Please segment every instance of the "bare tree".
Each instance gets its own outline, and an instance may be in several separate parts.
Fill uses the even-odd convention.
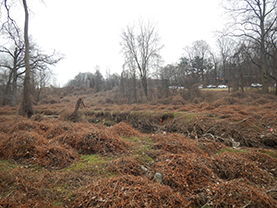
[[[113,89],[114,87],[119,86],[120,80],[120,75],[116,73],[114,73],[110,75],[108,79],[106,79],[106,89],[109,90]]]
[[[217,45],[219,49],[221,64],[221,69],[219,73],[219,78],[220,76],[221,80],[226,82],[226,85],[229,80],[230,80],[231,76],[231,68],[227,66],[231,65],[230,64],[230,60],[234,53],[237,43],[232,39],[231,38],[222,36],[223,37],[218,38],[217,41]],[[228,91],[230,94],[230,83],[228,83]]]
[[[101,73],[100,66],[97,65],[93,68],[95,68],[94,81],[94,85],[95,91],[96,93],[102,90],[103,89],[104,81],[103,75]]]
[[[242,43],[238,45],[231,59],[231,67],[233,71],[232,75],[231,75],[234,89],[236,92],[240,87],[243,93],[244,90],[244,83],[247,83],[246,77],[249,75],[253,64],[251,62],[247,53],[248,48],[247,47],[244,43]]]
[[[24,56],[25,70],[25,74],[23,88],[23,97],[22,102],[19,109],[19,114],[20,114],[29,118],[33,115],[34,111],[33,110],[30,92],[30,74],[29,53],[29,36],[28,32],[29,28],[29,15],[28,8],[26,0],[22,0],[23,7],[25,16],[24,21],[24,38],[25,52]],[[6,10],[7,14],[7,20],[2,26],[6,24],[15,26],[15,28],[18,28],[14,20],[11,18],[10,13],[10,9],[14,3],[13,1],[6,0],[2,0],[4,1],[1,1],[1,6],[4,6]]]
[[[136,63],[133,57],[125,57],[126,59],[125,64],[123,66],[123,71],[125,71],[122,75],[130,74],[132,82],[131,89],[132,96],[135,103],[138,101],[137,96],[137,76]]]
[[[193,63],[193,68],[196,70],[197,74],[200,74],[202,83],[204,80],[204,72],[208,70],[208,66],[206,60],[208,59],[208,55],[210,55],[210,46],[203,40],[199,40],[192,43],[192,46],[186,46],[184,49],[187,53],[191,63]]]
[[[210,51],[210,47],[206,41],[202,40],[198,40],[198,41],[193,42],[192,46],[194,54],[194,56],[198,56],[204,59],[207,58],[207,54],[208,55]]]
[[[135,26],[127,26],[126,30],[123,30],[121,36],[122,40],[121,44],[123,53],[127,62],[135,62],[138,70],[145,96],[148,97],[147,79],[150,73],[150,69],[154,67],[157,62],[156,61],[161,58],[159,54],[160,50],[164,47],[160,43],[160,38],[156,29],[155,25],[149,21],[146,23],[140,19],[136,29]]]
[[[277,80],[277,21],[275,24],[275,29],[276,33],[272,34],[267,40],[270,46],[269,48],[269,52],[270,60],[269,58],[270,64],[269,66],[270,70],[269,75],[271,79],[275,82],[275,93],[277,96],[277,84],[276,86]]]
[[[261,71],[261,79],[263,86],[263,93],[267,92],[268,88],[269,67],[268,60],[268,44],[267,39],[277,32],[276,29],[277,14],[276,16],[277,8],[277,0],[238,0],[228,1],[228,0],[224,2],[229,3],[225,7],[229,12],[230,16],[232,17],[232,21],[227,25],[228,31],[227,35],[230,35],[234,37],[242,38],[246,39],[252,43],[251,45],[254,46],[254,45],[258,46],[258,53],[259,57],[258,61],[253,60],[256,65],[260,67]]]
[[[24,44],[22,40],[20,34],[18,37],[18,29],[14,28],[14,25],[10,25],[6,24],[7,25],[3,25],[2,29],[3,37],[8,39],[7,44],[11,45],[11,47],[7,47],[4,43],[0,48],[0,52],[2,56],[2,60],[0,62],[0,67],[5,70],[8,70],[9,76],[9,77],[6,83],[6,88],[4,93],[3,106],[11,101],[13,107],[14,106],[16,105],[17,89],[17,82],[18,76],[19,76],[25,72],[19,72],[19,69],[24,67]]]
[[[161,81],[159,88],[158,95],[160,97],[168,97],[170,94],[170,90],[169,92],[170,85],[176,85],[180,86],[181,84],[179,78],[178,80],[178,76],[180,78],[181,77],[179,73],[178,67],[175,66],[171,64],[169,64],[164,67],[161,67],[158,72],[158,77]]]
[[[0,54],[2,55],[2,59],[0,62],[0,67],[5,70],[7,70],[10,76],[6,83],[6,87],[4,99],[2,104],[7,104],[11,101],[12,106],[17,106],[17,89],[18,85],[17,81],[19,77],[25,73],[25,64],[24,60],[25,56],[24,53],[25,45],[21,38],[21,33],[19,29],[15,30],[11,25],[8,27],[4,26],[2,31],[3,33],[3,38],[7,38],[8,42],[0,47]],[[35,80],[35,82],[38,81],[39,83],[37,90],[38,94],[37,97],[39,101],[39,95],[46,83],[46,76],[48,70],[50,73],[49,65],[54,65],[60,61],[64,57],[58,53],[54,52],[49,55],[44,54],[35,44],[31,42],[30,45],[30,58],[29,62],[32,76],[38,78],[39,80]],[[11,97],[11,99],[8,98]]]
[[[271,60],[271,71],[272,69],[271,75],[270,75],[273,80],[274,80],[275,84],[275,95],[277,95],[277,83],[276,85],[277,81],[277,48],[274,48],[272,52],[273,56]]]
[[[121,73],[120,80],[120,84],[119,88],[120,92],[120,102],[124,101],[124,103],[128,103],[133,100],[133,93],[134,91],[132,81],[132,76],[133,76],[131,71],[129,70],[125,70],[124,67]],[[137,97],[137,94],[136,95]]]
[[[28,8],[26,0],[22,0],[25,15],[24,32],[25,55],[24,59],[25,65],[25,74],[23,86],[23,97],[20,105],[19,112],[20,115],[27,116],[29,119],[34,113],[34,111],[32,105],[31,92],[31,88],[30,73],[31,75],[29,60],[30,59],[29,52],[30,49],[29,44],[29,33],[28,35],[29,27],[29,15]]]
[[[44,55],[40,53],[33,54],[32,63],[29,62],[31,58],[30,54],[31,46],[30,48],[28,29],[29,31],[29,14],[27,2],[26,0],[22,0],[22,3],[24,11],[24,43],[20,44],[21,40],[16,42],[17,38],[20,40],[20,31],[15,21],[11,18],[10,13],[10,9],[16,6],[14,1],[10,0],[2,0],[0,3],[1,7],[5,8],[7,15],[7,20],[2,25],[2,30],[5,26],[15,28],[15,33],[10,33],[11,36],[15,43],[16,47],[15,46],[14,57],[18,54],[22,55],[24,50],[24,63],[25,71],[24,71],[23,94],[22,101],[19,108],[19,114],[26,116],[29,118],[33,115],[34,111],[33,111],[31,95],[31,70],[35,68],[37,69],[44,70],[47,68],[47,64],[54,64],[61,59],[56,60],[52,60],[51,56]],[[17,75],[15,72],[14,74],[15,78]],[[19,45],[23,45],[23,47],[19,47]],[[18,69],[16,66],[14,69]],[[10,31],[12,30],[7,30]]]

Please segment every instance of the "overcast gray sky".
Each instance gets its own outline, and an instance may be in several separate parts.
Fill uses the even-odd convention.
[[[197,40],[204,40],[213,47],[215,42],[214,31],[222,29],[222,11],[220,7],[220,0],[197,0],[193,1],[189,0],[105,0],[44,0],[45,4],[37,0],[29,0],[29,6],[32,11],[30,22],[30,34],[39,46],[46,51],[50,52],[55,49],[64,54],[66,58],[59,63],[56,67],[51,67],[57,78],[57,84],[64,85],[69,79],[73,79],[79,72],[95,72],[94,67],[99,64],[103,76],[109,67],[111,73],[115,72],[120,73],[122,70],[123,60],[120,45],[120,33],[128,24],[132,24],[140,18],[152,20],[157,23],[157,28],[160,33],[161,42],[164,46],[161,52],[161,54],[166,64],[176,63],[184,53],[183,48],[188,45]]]

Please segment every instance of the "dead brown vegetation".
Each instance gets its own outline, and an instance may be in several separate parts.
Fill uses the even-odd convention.
[[[163,207],[186,207],[189,203],[181,194],[173,191],[169,187],[155,183],[146,179],[142,177],[138,177],[128,175],[124,176],[115,177],[110,179],[102,179],[93,183],[80,193],[80,195],[74,202],[74,207],[119,207]]]
[[[0,207],[7,207],[200,207],[277,207],[277,171],[277,143],[276,100],[275,96],[250,93],[234,93],[229,95],[225,92],[201,92],[195,100],[188,94],[178,95],[165,101],[143,104],[117,105],[113,102],[97,104],[100,100],[113,99],[107,92],[99,93],[92,98],[83,94],[87,109],[80,109],[81,120],[73,122],[60,115],[73,112],[76,97],[68,94],[72,89],[67,89],[61,101],[35,106],[36,115],[29,119],[18,116],[14,108],[0,108]]]
[[[138,131],[134,129],[128,124],[124,122],[119,122],[121,123],[115,124],[116,125],[112,126],[112,130],[116,132],[115,133],[121,136],[126,137],[137,137],[142,135],[138,132]]]
[[[52,169],[59,168],[63,168],[72,163],[78,156],[74,151],[69,150],[62,146],[52,145],[48,143],[45,139],[35,132],[21,131],[17,131],[19,132],[13,133],[4,139],[0,143],[0,157],[4,159],[12,159],[16,161],[28,164],[28,163],[32,164],[36,164]]]
[[[248,183],[254,187],[258,186],[263,187],[270,187],[275,181],[273,175],[263,169],[259,168],[255,163],[249,160],[245,157],[241,157],[239,154],[231,152],[222,152],[212,158],[213,162],[213,166],[212,168],[214,173],[220,178],[229,181],[229,180],[238,179],[243,182]],[[274,161],[276,162],[272,161],[276,164],[277,160]]]
[[[124,153],[128,152],[128,144],[117,135],[112,133],[108,130],[99,129],[97,126],[92,126],[88,129],[86,128],[81,129],[77,129],[71,133],[65,133],[61,135],[54,139],[54,141],[57,141],[62,144],[71,146],[73,148],[81,154],[98,154],[96,153],[103,154],[113,154]]]

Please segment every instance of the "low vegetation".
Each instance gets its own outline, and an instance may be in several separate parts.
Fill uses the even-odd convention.
[[[179,105],[175,98],[171,98],[172,104],[126,104],[102,103],[106,96],[113,97],[103,92],[94,100],[88,95],[82,96],[85,107],[80,108],[74,121],[68,120],[66,115],[70,115],[73,111],[78,97],[65,96],[58,103],[38,105],[34,107],[36,114],[29,119],[17,115],[15,109],[5,106],[0,109],[0,207],[7,207],[198,207],[277,207],[277,143],[276,96],[249,93],[241,94],[227,94],[223,92],[222,96],[208,100],[203,96],[196,102],[183,100]]]

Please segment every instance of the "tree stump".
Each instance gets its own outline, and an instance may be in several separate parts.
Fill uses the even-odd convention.
[[[84,103],[82,98],[79,98],[77,101],[74,112],[69,116],[69,120],[74,121],[72,122],[76,122],[80,119],[80,115],[78,113],[78,109],[79,111],[80,107],[86,107]]]

